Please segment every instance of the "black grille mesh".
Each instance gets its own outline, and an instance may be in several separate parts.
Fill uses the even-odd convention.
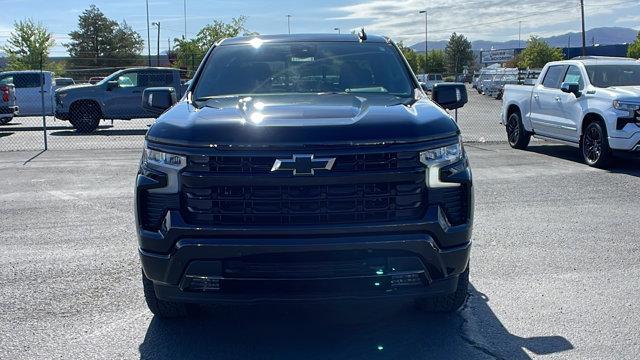
[[[163,194],[151,193],[145,190],[142,194],[142,205],[144,209],[141,213],[143,214],[143,218],[141,219],[143,227],[149,230],[156,230],[160,227],[163,217],[168,209],[180,209],[180,199],[178,194]]]
[[[419,175],[415,181],[382,183],[288,186],[216,186],[204,188],[183,188],[183,202],[187,220],[195,224],[276,225],[296,224],[301,225],[379,222],[418,219],[423,217],[426,203],[424,175]]]
[[[328,156],[337,159],[331,173],[342,172],[380,171],[389,170],[411,170],[421,166],[417,152],[391,152],[386,153],[347,154],[345,155]],[[231,173],[244,174],[269,174],[274,162],[280,157],[270,156],[190,156],[187,171],[204,171],[212,173],[223,173],[227,174]]]

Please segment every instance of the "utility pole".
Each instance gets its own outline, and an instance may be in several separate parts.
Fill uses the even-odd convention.
[[[187,35],[187,7],[186,0],[184,0],[184,32],[183,39],[185,39],[186,41]]]
[[[336,30],[338,33],[339,35],[341,32],[339,27],[337,27],[333,29]]]
[[[422,15],[424,12],[425,17],[425,59],[424,72],[426,75],[427,71],[427,67],[428,51],[428,15],[426,10],[423,10],[418,12]]]
[[[585,24],[584,5],[584,0],[580,0],[581,12],[582,32],[582,56],[586,56],[586,39]]]
[[[160,67],[160,22],[153,22],[152,24],[153,26],[157,26],[158,30],[157,39],[157,66]]]
[[[148,39],[147,43],[148,51],[148,65],[150,68],[151,64],[151,58],[150,39],[150,32],[149,13],[149,2],[150,1],[146,0],[146,11],[147,27]]]
[[[288,34],[291,34],[290,21],[291,15],[286,15],[287,19]]]

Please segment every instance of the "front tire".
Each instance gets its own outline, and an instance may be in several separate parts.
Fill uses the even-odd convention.
[[[468,294],[469,276],[469,266],[465,271],[459,275],[458,282],[456,289],[453,293],[449,294],[416,299],[415,304],[418,309],[427,312],[451,313],[457,311],[465,303]]]
[[[75,128],[78,133],[90,133],[97,129],[99,125],[101,116],[100,109],[96,108],[96,106],[90,103],[80,104],[74,107],[70,114],[70,120],[71,125]]]
[[[531,134],[525,130],[521,120],[520,114],[517,111],[509,115],[506,125],[506,131],[508,139],[509,145],[513,148],[522,150],[526,149],[529,143],[531,138]]]
[[[153,282],[142,272],[143,287],[145,300],[149,309],[153,314],[162,318],[184,318],[190,315],[193,309],[193,305],[185,303],[173,302],[161,300],[157,298],[153,284]]]
[[[588,166],[599,168],[606,168],[609,164],[612,158],[612,152],[609,146],[606,129],[601,122],[596,121],[589,124],[585,129],[582,137],[581,138],[580,148],[583,159]]]

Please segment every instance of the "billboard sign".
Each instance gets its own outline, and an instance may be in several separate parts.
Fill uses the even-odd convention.
[[[507,62],[511,60],[515,57],[515,49],[503,49],[499,50],[492,50],[482,51],[481,56],[481,60],[483,64],[498,63],[502,63]]]

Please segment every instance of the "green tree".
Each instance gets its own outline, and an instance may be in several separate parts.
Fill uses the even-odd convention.
[[[531,36],[527,43],[527,47],[518,55],[518,67],[523,68],[541,68],[549,62],[554,61],[562,60],[564,56],[561,50],[550,46],[542,39],[536,36]]]
[[[446,53],[442,50],[431,50],[426,57],[426,67],[427,73],[442,73],[446,72]]]
[[[638,59],[640,59],[640,31],[635,41],[629,45],[628,50],[628,57]]]
[[[403,42],[399,42],[397,45],[399,49],[403,55],[406,59],[415,74],[419,74],[422,68],[420,62],[420,55],[415,52],[414,50],[409,47],[404,46]]]
[[[225,38],[234,37],[241,35],[246,36],[257,35],[257,33],[248,31],[245,27],[247,18],[244,16],[232,19],[230,23],[226,23],[216,20],[211,24],[204,26],[197,34],[195,38],[187,40],[178,38],[174,39],[176,61],[174,65],[180,68],[187,70],[189,77],[197,67],[210,47],[217,42]]]
[[[144,48],[144,42],[140,34],[135,31],[125,22],[121,24],[106,17],[95,5],[92,5],[79,16],[78,23],[78,29],[68,34],[72,41],[64,45],[69,52],[71,65],[78,67],[122,67],[144,63],[139,55]],[[111,73],[111,69],[105,69],[105,73]]]
[[[45,70],[51,68],[51,64],[48,58],[51,48],[56,44],[52,34],[48,31],[46,27],[40,23],[36,23],[30,19],[19,21],[14,23],[14,30],[10,35],[5,46],[1,48],[7,55],[8,60],[6,70],[21,70],[40,69],[41,64]]]
[[[465,66],[471,65],[474,60],[474,57],[471,44],[464,35],[460,34],[460,35],[454,32],[451,36],[445,50],[446,67],[451,74],[461,74]]]

